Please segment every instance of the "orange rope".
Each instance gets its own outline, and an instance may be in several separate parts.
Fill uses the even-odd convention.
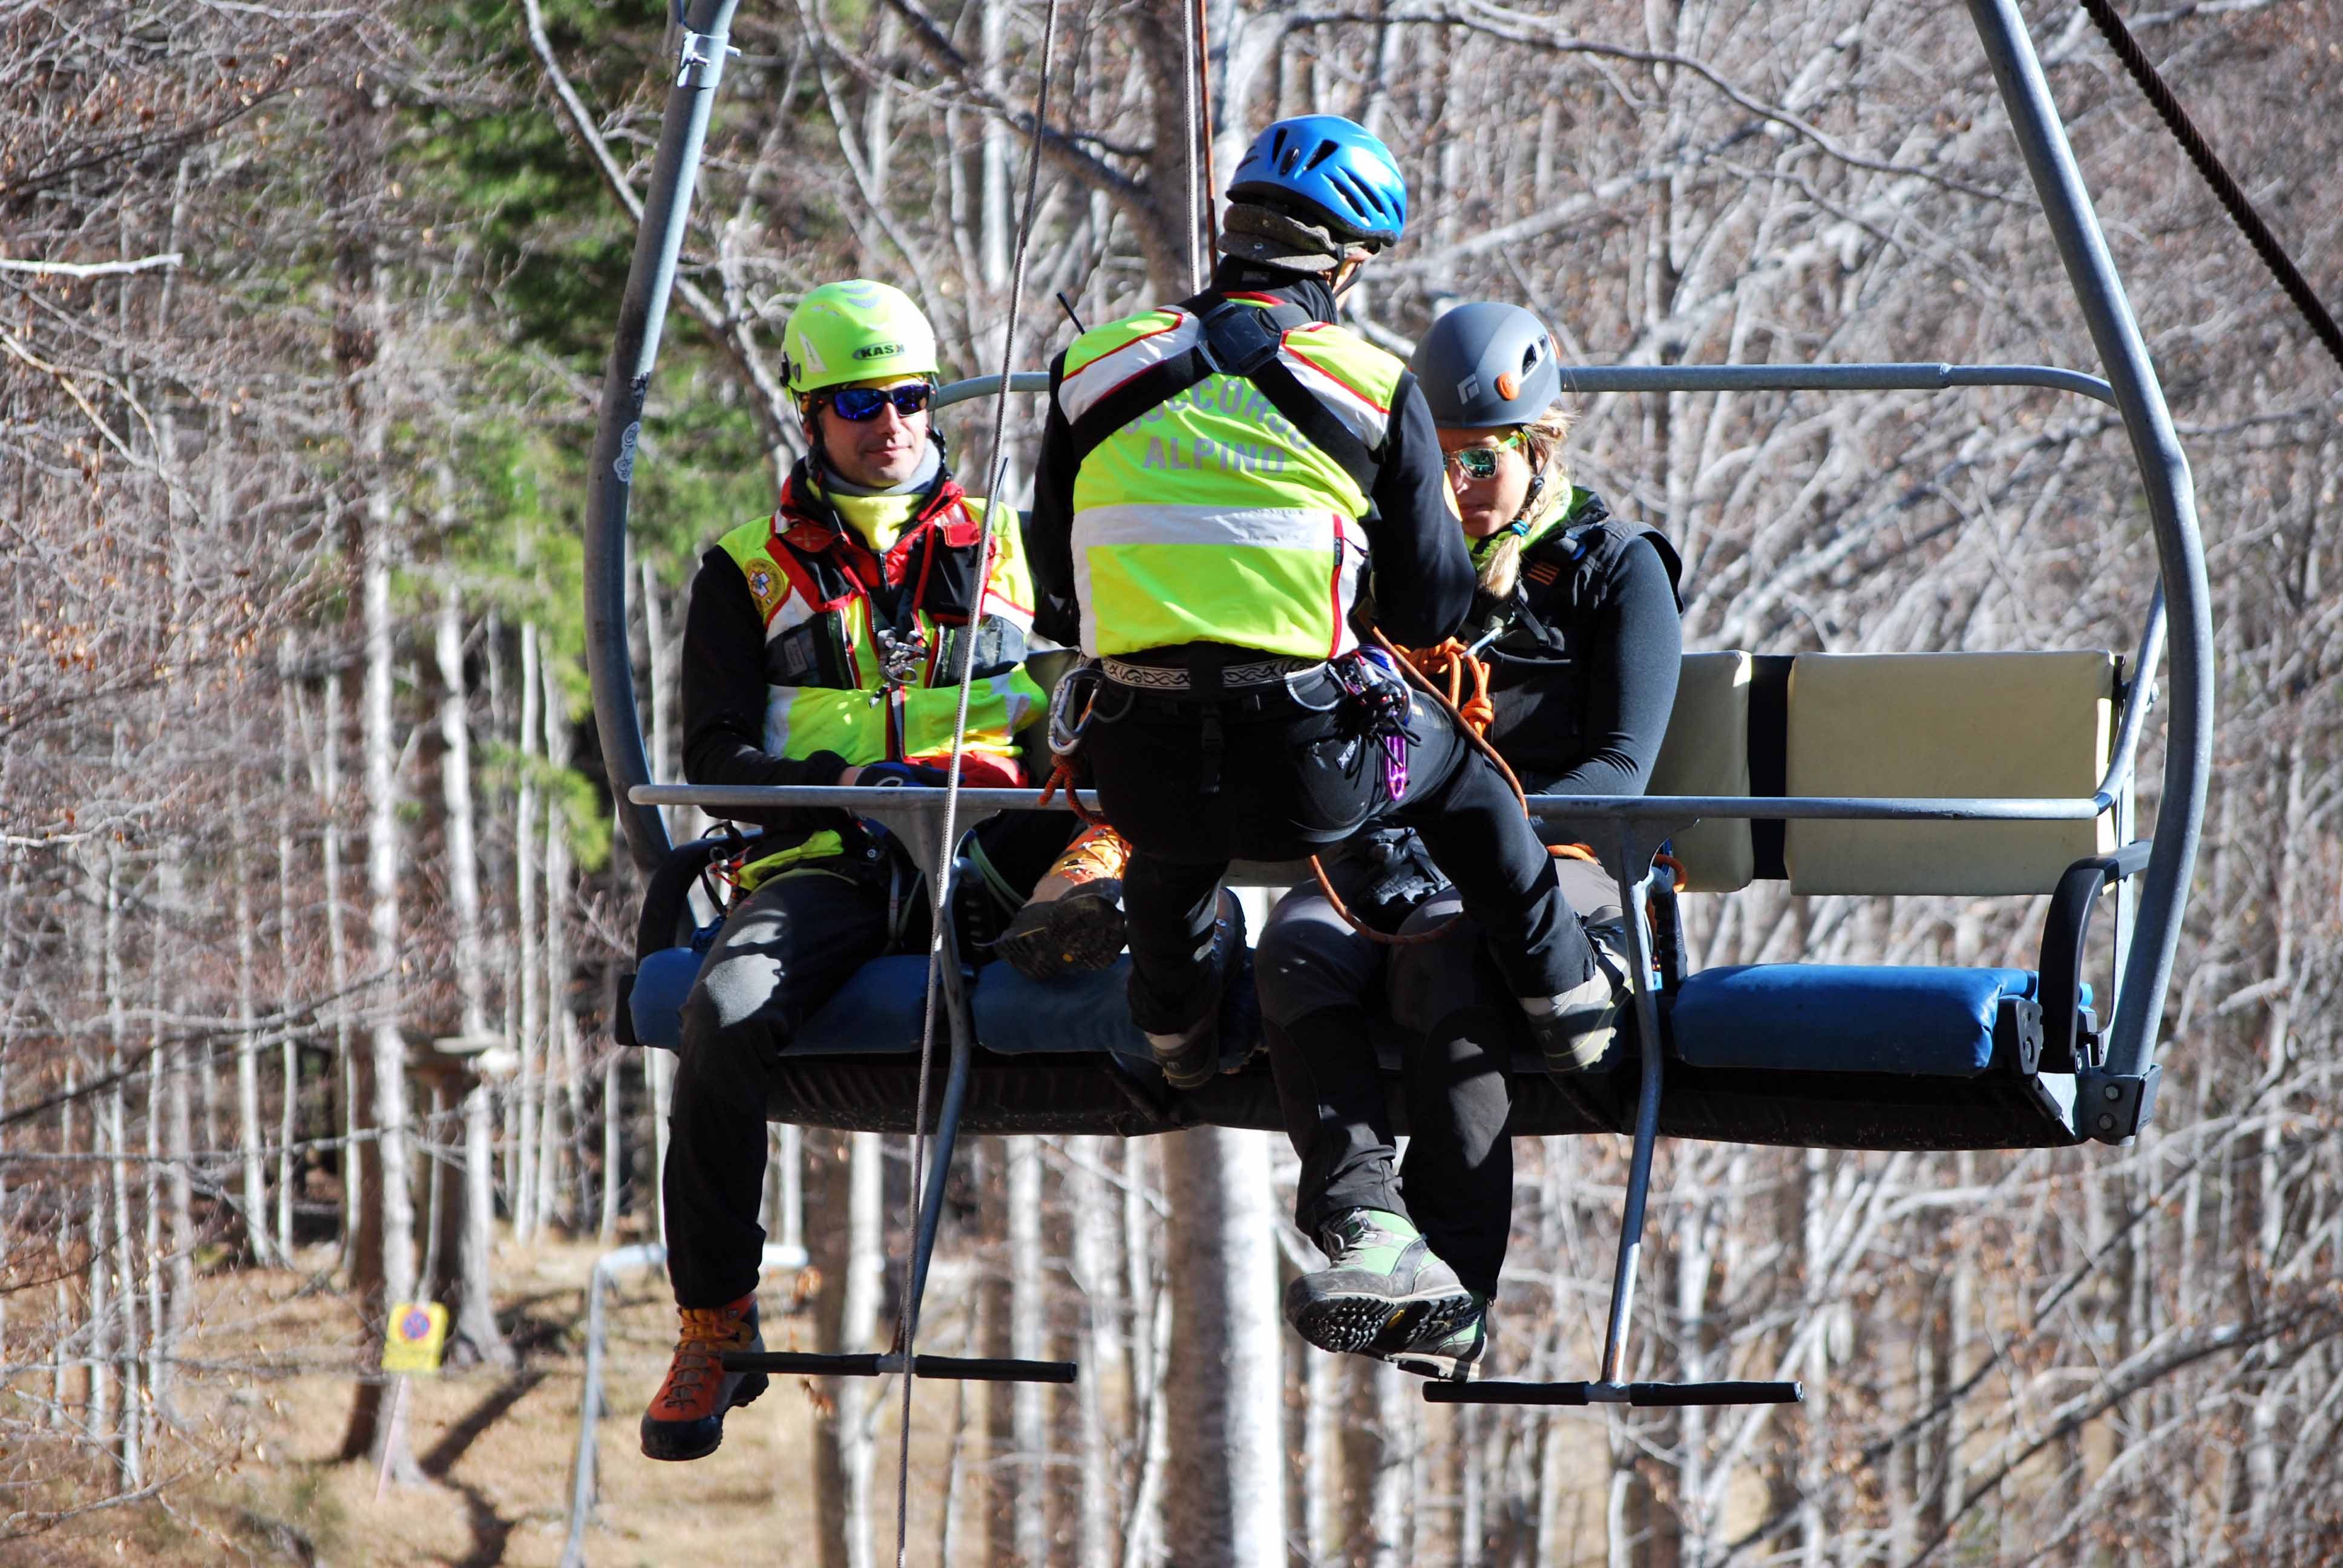
[[[1088,826],[1097,828],[1110,826],[1101,819],[1091,815],[1080,801],[1077,791],[1077,781],[1068,759],[1061,759],[1056,760],[1051,773],[1045,784],[1036,803],[1037,807],[1046,807],[1061,787],[1064,790],[1066,801],[1072,812]]]

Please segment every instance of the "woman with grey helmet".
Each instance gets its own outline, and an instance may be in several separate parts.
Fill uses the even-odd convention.
[[[1453,890],[1404,829],[1356,838],[1329,875],[1352,912],[1388,933],[1446,930],[1428,945],[1383,946],[1353,928],[1312,882],[1286,895],[1262,931],[1255,961],[1265,1030],[1289,1134],[1302,1162],[1295,1219],[1307,1234],[1373,1231],[1380,1248],[1353,1248],[1289,1286],[1284,1309],[1297,1331],[1322,1349],[1354,1349],[1346,1323],[1406,1314],[1423,1326],[1395,1351],[1386,1342],[1370,1351],[1423,1375],[1463,1379],[1486,1350],[1486,1306],[1494,1293],[1510,1231],[1513,1173],[1505,1063],[1523,1031]],[[1480,586],[1464,636],[1483,645],[1495,717],[1486,735],[1532,794],[1622,795],[1644,789],[1673,707],[1681,656],[1676,554],[1658,532],[1614,520],[1601,498],[1572,482],[1563,447],[1569,426],[1552,337],[1529,310],[1484,302],[1459,307],[1435,320],[1409,363],[1433,412]],[[1623,984],[1620,890],[1597,863],[1558,858],[1559,887]],[[1410,1147],[1401,1161],[1371,1039],[1370,1010],[1382,1011],[1400,1031]],[[1556,1074],[1603,1065],[1614,1042],[1605,1029],[1544,1055]]]

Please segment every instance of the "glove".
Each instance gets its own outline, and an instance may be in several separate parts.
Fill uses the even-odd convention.
[[[893,761],[861,765],[857,775],[856,784],[868,787],[909,787],[944,788],[948,782],[948,775],[944,770],[920,764]]]

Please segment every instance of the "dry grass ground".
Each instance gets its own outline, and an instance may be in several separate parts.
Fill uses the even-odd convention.
[[[474,1365],[412,1382],[405,1416],[409,1444],[430,1483],[377,1492],[372,1469],[339,1460],[364,1333],[342,1297],[294,1271],[238,1271],[216,1275],[186,1352],[191,1364],[176,1400],[181,1424],[154,1455],[153,1473],[186,1477],[156,1505],[83,1516],[25,1549],[28,1562],[171,1563],[499,1564],[551,1568],[565,1544],[582,1389],[584,1291],[596,1247],[505,1248],[498,1261],[523,1364],[515,1373]],[[801,1383],[781,1385],[729,1421],[722,1450],[691,1467],[652,1465],[636,1454],[634,1423],[666,1363],[674,1317],[659,1275],[624,1280],[612,1293],[600,1449],[601,1503],[588,1539],[588,1560],[598,1565],[689,1563],[703,1568],[791,1560],[775,1543],[810,1540],[809,1401]],[[768,1281],[769,1313],[785,1312],[787,1292]]]
[[[459,1366],[409,1384],[405,1429],[427,1484],[378,1490],[371,1467],[340,1459],[357,1375],[374,1360],[357,1315],[331,1284],[329,1249],[304,1257],[311,1271],[226,1270],[206,1280],[203,1316],[186,1342],[185,1380],[174,1398],[179,1422],[150,1459],[149,1475],[177,1477],[160,1501],[82,1516],[37,1539],[0,1545],[0,1564],[434,1564],[450,1568],[556,1568],[567,1538],[583,1383],[585,1289],[598,1247],[559,1243],[499,1248],[500,1316],[522,1357],[518,1371]],[[635,1422],[666,1364],[674,1319],[663,1276],[652,1271],[621,1279],[609,1294],[598,1505],[583,1547],[594,1568],[797,1564],[814,1559],[813,1395],[802,1380],[779,1381],[760,1401],[729,1417],[723,1448],[694,1465],[655,1465],[637,1453]],[[938,1563],[947,1509],[952,1513],[952,1563],[973,1563],[982,1556],[981,1389],[926,1382],[916,1391],[911,1512],[912,1561]],[[1585,1485],[1566,1505],[1568,1562],[1604,1562],[1605,1442],[1598,1422],[1571,1419],[1563,1439]],[[871,1521],[880,1557],[892,1553],[899,1384],[877,1383]],[[970,1352],[960,1261],[939,1260],[935,1309],[921,1345],[943,1353]],[[809,1346],[810,1316],[794,1312],[789,1278],[769,1276],[761,1292],[769,1344]],[[1423,1409],[1421,1439],[1435,1452],[1448,1442],[1455,1411]]]

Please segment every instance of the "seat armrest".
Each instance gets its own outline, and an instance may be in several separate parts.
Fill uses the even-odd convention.
[[[2051,1070],[2077,1071],[2085,1065],[2080,1040],[2081,979],[2090,921],[2101,892],[2107,887],[2139,873],[2147,867],[2153,844],[2140,839],[2107,855],[2077,860],[2062,874],[2053,892],[2042,936],[2038,962],[2038,991],[2044,1032],[2043,1062]]]
[[[689,892],[704,870],[719,851],[730,851],[755,841],[757,834],[744,838],[735,831],[690,840],[673,849],[654,871],[644,895],[636,934],[636,960],[639,964],[650,954],[677,945],[686,935]]]

